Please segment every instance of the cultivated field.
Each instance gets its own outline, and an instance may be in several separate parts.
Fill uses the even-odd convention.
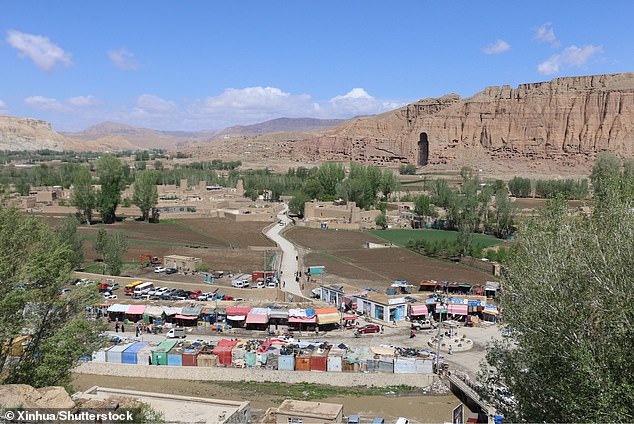
[[[284,235],[288,238],[308,250],[304,258],[305,266],[324,265],[328,275],[327,279],[332,282],[332,274],[345,279],[352,284],[359,284],[381,288],[388,286],[393,280],[405,279],[415,284],[424,279],[434,279],[440,281],[452,281],[481,283],[493,279],[491,275],[463,265],[426,257],[402,248],[366,249],[363,244],[368,241],[380,243],[384,241],[366,232],[341,231],[301,228],[293,228]]]
[[[397,229],[393,230],[369,230],[368,232],[376,236],[385,240],[401,246],[405,246],[409,240],[426,240],[432,242],[439,242],[443,240],[450,242],[456,242],[459,233],[454,231],[449,231],[425,229],[417,230],[409,229]],[[502,240],[489,236],[481,234],[474,234],[473,243],[485,247],[490,247],[502,243]]]

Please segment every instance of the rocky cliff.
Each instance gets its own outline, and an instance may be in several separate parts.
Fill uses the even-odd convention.
[[[445,164],[468,155],[484,154],[495,160],[551,160],[571,166],[587,162],[599,151],[609,150],[625,156],[634,156],[634,73],[558,78],[548,82],[523,84],[514,89],[509,86],[490,87],[472,97],[463,99],[454,94],[435,99],[425,99],[381,115],[359,119],[341,125],[321,136],[294,143],[292,156],[326,160],[351,160],[379,163]]]
[[[0,150],[36,150],[40,149],[63,150],[67,139],[52,129],[50,123],[44,121],[26,118],[17,118],[4,115],[0,115]]]

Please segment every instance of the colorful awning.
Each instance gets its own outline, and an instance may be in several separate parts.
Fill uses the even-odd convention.
[[[269,319],[268,314],[268,308],[253,308],[248,314],[246,318],[246,324],[267,324]]]
[[[416,304],[411,306],[411,310],[410,314],[413,315],[426,315],[428,314],[428,310],[426,305],[424,304]]]
[[[118,304],[114,304],[110,306],[107,311],[115,313],[122,312],[126,313],[130,305]]]
[[[468,305],[449,304],[447,308],[448,313],[453,314],[464,315],[468,315]]]
[[[133,315],[141,315],[145,312],[146,306],[147,305],[130,305],[127,311],[126,310],[126,314]]]
[[[320,324],[327,324],[338,323],[340,319],[339,311],[335,308],[321,308],[314,311],[317,316],[318,322]]]
[[[196,320],[199,318],[196,316],[191,316],[178,314],[174,316],[176,319],[191,320]]]
[[[226,312],[227,316],[246,316],[251,311],[251,307],[227,307]]]
[[[308,317],[304,317],[290,316],[288,322],[291,323],[306,323],[308,324],[317,322],[317,316]]]

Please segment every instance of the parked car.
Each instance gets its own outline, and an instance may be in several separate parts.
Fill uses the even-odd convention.
[[[249,287],[249,283],[248,280],[244,279],[245,280],[233,280],[232,283],[232,287],[239,288],[247,288]]]
[[[204,293],[200,290],[196,290],[196,291],[192,293],[189,295],[189,299],[195,300],[196,299]]]
[[[104,299],[110,300],[114,300],[119,298],[118,297],[117,295],[106,292],[106,293],[103,294]]]
[[[357,332],[361,334],[376,333],[380,332],[380,327],[379,325],[371,324],[367,324],[357,329]]]
[[[172,274],[177,273],[177,269],[173,268],[166,268],[165,271],[166,274],[168,275]]]
[[[157,267],[155,267],[154,272],[157,273],[161,273],[166,271],[166,268],[165,268],[161,266]]]
[[[413,320],[411,324],[411,328],[415,330],[419,330],[430,329],[436,328],[436,324],[431,321],[427,319],[423,320]]]
[[[166,335],[167,338],[185,338],[186,336],[185,330],[184,328],[180,328],[176,327],[178,328],[173,328],[168,331]]]

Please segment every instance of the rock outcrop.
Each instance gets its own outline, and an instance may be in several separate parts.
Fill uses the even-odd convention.
[[[572,166],[590,161],[599,151],[608,150],[624,156],[634,156],[634,73],[558,78],[548,82],[523,84],[514,89],[509,86],[490,87],[470,98],[462,99],[455,94],[436,99],[425,99],[384,114],[355,120],[344,124],[318,137],[293,143],[292,155],[296,158],[306,157],[319,160],[349,160],[378,163],[446,164],[465,156],[484,153],[493,160],[546,160]]]
[[[37,389],[29,385],[21,384],[10,384],[6,385],[0,385],[0,407],[11,409],[16,408],[29,408],[33,409],[38,408],[72,408],[76,405],[63,387],[55,386],[46,387]]]
[[[44,121],[26,118],[17,118],[4,115],[0,115],[0,150],[36,150],[40,149],[63,150],[66,142],[66,138],[52,129],[50,123]]]

